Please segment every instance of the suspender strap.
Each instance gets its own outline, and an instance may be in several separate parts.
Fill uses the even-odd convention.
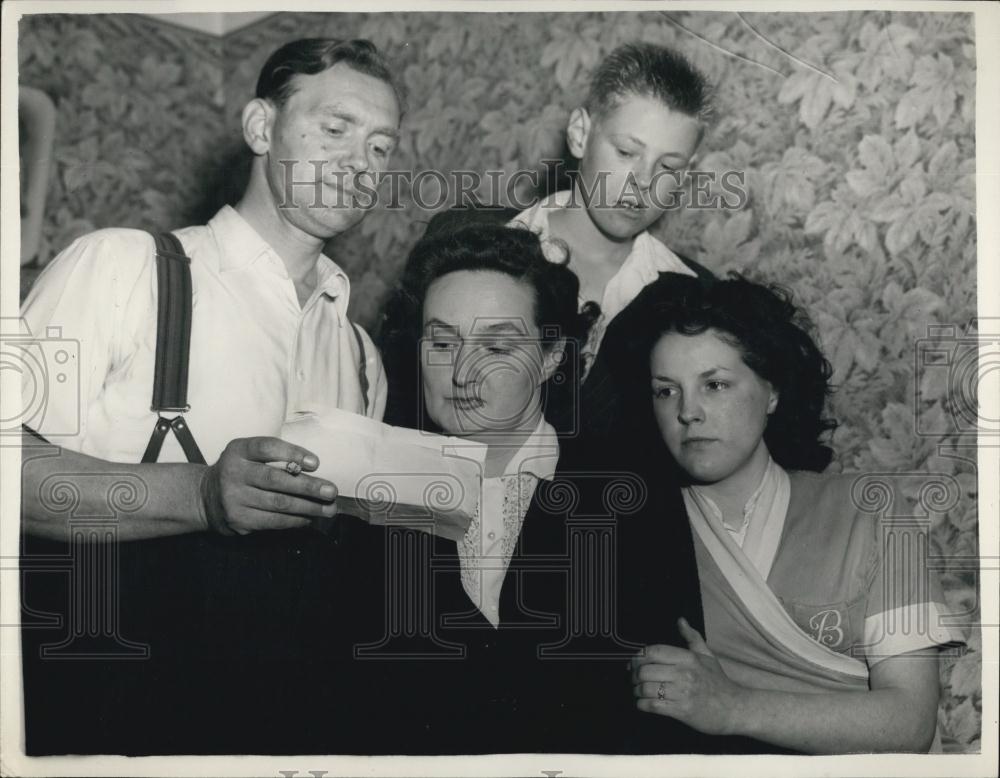
[[[141,460],[142,463],[156,463],[165,437],[170,428],[170,421],[162,417],[159,417],[154,427],[154,429]]]
[[[157,338],[153,393],[151,409],[159,414],[165,411],[182,413],[188,410],[187,389],[192,311],[192,288],[190,262],[178,238],[171,233],[155,233],[158,297]],[[143,463],[156,462],[168,431],[173,430],[189,462],[205,464],[205,460],[187,424],[181,415],[169,420],[160,414],[142,459]],[[365,414],[369,407],[369,382],[366,369],[367,357],[365,345],[359,328],[351,322],[359,350],[359,375]]]
[[[171,420],[160,416],[157,421],[141,461],[143,463],[155,463],[158,459],[164,440],[168,432],[172,429],[189,463],[207,464],[186,422],[182,416],[177,416]]]
[[[369,408],[369,383],[366,368],[367,362],[365,345],[359,328],[352,321],[351,323],[358,345],[360,358],[359,361],[358,374],[363,396],[364,412],[366,416]]]
[[[192,288],[190,262],[176,236],[171,233],[154,234],[156,253],[158,308],[154,382],[151,409],[159,414],[164,411],[182,413],[188,410],[187,390],[192,311]],[[160,415],[141,461],[145,463],[157,462],[166,434],[172,429],[190,463],[206,464],[205,460],[185,420],[181,415],[168,419]]]
[[[192,292],[190,262],[176,236],[171,233],[155,234],[158,290],[158,310],[156,356],[152,405],[152,410],[180,412],[188,410],[187,397],[188,364],[191,332]]]

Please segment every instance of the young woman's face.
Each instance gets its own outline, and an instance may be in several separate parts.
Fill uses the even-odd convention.
[[[769,415],[777,407],[778,397],[772,386],[745,364],[738,350],[721,339],[714,329],[690,336],[671,332],[661,337],[651,352],[651,376],[654,411],[661,434],[672,456],[695,483],[718,484],[740,476],[767,455],[763,435]]]
[[[541,410],[541,386],[553,373],[557,364],[554,353],[543,348],[535,318],[535,294],[531,286],[503,273],[486,270],[452,272],[437,279],[428,287],[422,314],[421,370],[425,407],[430,418],[448,434],[464,436],[487,443],[499,433],[530,430],[537,424]]]

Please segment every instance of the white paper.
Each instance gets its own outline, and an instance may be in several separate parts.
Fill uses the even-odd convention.
[[[311,451],[319,458],[319,468],[312,474],[330,481],[338,487],[337,511],[361,518],[369,523],[413,527],[456,540],[464,535],[480,498],[483,468],[487,447],[479,443],[391,426],[360,415],[335,409],[296,413],[282,428],[280,438]]]

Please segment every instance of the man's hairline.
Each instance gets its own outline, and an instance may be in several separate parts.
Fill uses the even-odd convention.
[[[397,105],[400,123],[405,112],[405,108],[401,94],[395,83],[391,80],[371,73],[367,73],[356,67],[348,60],[342,59],[325,68],[314,73],[307,73],[297,72],[292,74],[287,81],[288,91],[279,101],[272,97],[255,97],[254,99],[265,100],[278,110],[282,110],[291,98],[300,90],[295,84],[296,79],[303,76],[313,76],[320,75],[339,66],[343,65],[359,75],[370,77],[386,85],[392,93]]]

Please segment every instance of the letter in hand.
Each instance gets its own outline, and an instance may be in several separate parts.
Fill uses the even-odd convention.
[[[203,518],[207,528],[226,535],[244,535],[258,530],[299,528],[310,525],[312,519],[332,517],[336,512],[337,488],[332,482],[306,474],[317,469],[319,461],[315,455],[303,448],[274,437],[255,437],[232,440],[227,446],[217,462],[206,469],[201,482]],[[268,465],[269,462],[294,463],[294,467],[279,468]]]

